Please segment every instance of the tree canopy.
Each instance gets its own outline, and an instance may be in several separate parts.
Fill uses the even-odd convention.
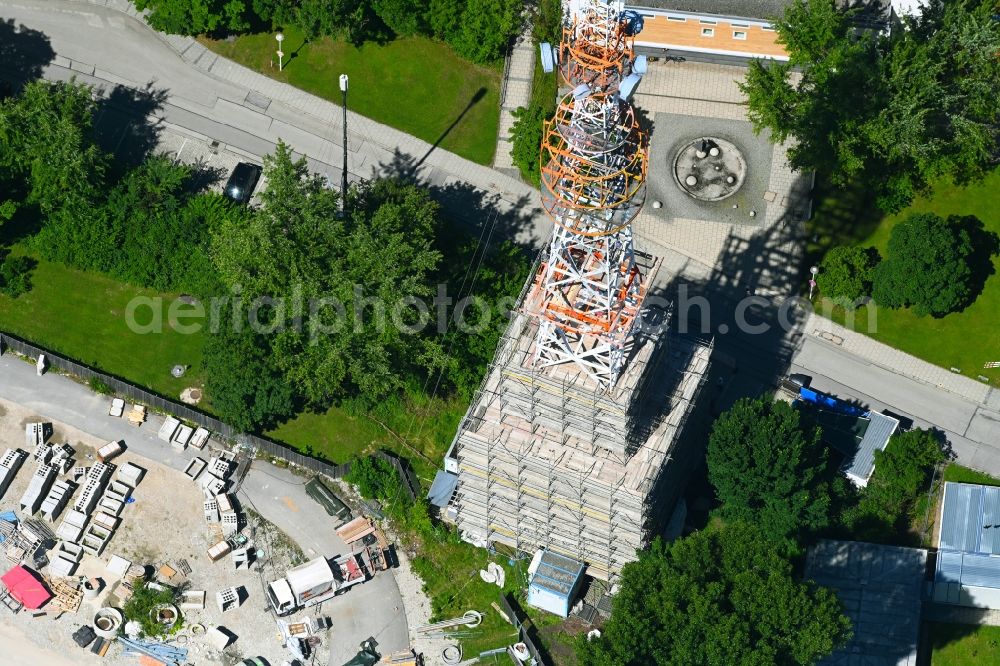
[[[970,260],[976,252],[968,232],[963,226],[960,218],[953,216],[946,220],[931,212],[912,215],[893,227],[887,247],[886,258],[875,268],[873,296],[879,305],[892,308],[912,306],[915,314],[941,316],[960,309],[972,301],[975,278]]]
[[[874,270],[880,258],[876,249],[857,246],[839,246],[830,250],[822,261],[820,272],[815,276],[821,295],[843,303],[848,307],[853,307],[857,302],[871,294],[874,277]]]
[[[509,42],[521,29],[524,0],[298,0],[132,0],[138,10],[149,10],[147,20],[152,27],[168,33],[189,35],[241,33],[273,26],[294,26],[302,30],[308,40],[325,36],[344,37],[354,43],[418,34],[438,38],[447,42],[463,57],[477,63],[490,63],[502,57]]]
[[[979,177],[993,166],[998,149],[996,129],[1000,115],[994,92],[1000,83],[1000,23],[993,19],[993,4],[979,0],[962,0],[944,3],[938,0],[922,4],[919,16],[884,36],[873,31],[858,32],[853,22],[855,12],[843,11],[835,0],[795,0],[775,27],[790,57],[787,63],[752,61],[742,88],[748,97],[748,113],[757,130],[768,128],[777,140],[795,139],[788,148],[791,161],[796,168],[815,169],[839,185],[858,180],[876,191],[880,208],[892,212],[902,208],[942,174],[964,182]]]
[[[708,479],[715,488],[721,505],[718,512],[725,520],[738,519],[753,524],[765,535],[787,550],[794,551],[796,538],[804,533],[814,532],[827,525],[830,500],[828,487],[824,479],[826,461],[818,430],[804,431],[797,412],[787,403],[761,397],[756,399],[743,398],[717,419],[712,428],[707,449]]]
[[[755,526],[734,522],[695,533],[668,546],[657,540],[649,550],[640,552],[638,561],[625,565],[611,615],[599,639],[579,642],[578,652],[581,666],[719,666],[812,664],[850,637],[850,621],[841,613],[840,604],[830,590],[794,580],[791,564],[775,552],[773,545]]]
[[[857,504],[849,509],[845,515],[846,526],[865,539],[881,541],[888,535],[894,535],[901,523],[908,523],[913,509],[921,493],[925,491],[934,467],[945,460],[945,455],[937,435],[930,430],[912,430],[892,436],[884,451],[876,451],[874,472],[866,487],[861,491]]]

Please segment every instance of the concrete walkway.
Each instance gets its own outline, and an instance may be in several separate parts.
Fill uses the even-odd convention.
[[[193,449],[179,453],[156,436],[164,418],[153,413],[138,430],[124,419],[108,417],[110,399],[99,395],[65,376],[52,373],[37,378],[34,366],[8,351],[0,359],[0,398],[29,408],[43,418],[61,422],[104,440],[124,440],[131,451],[182,472],[199,451]],[[243,482],[238,497],[270,522],[276,525],[298,544],[308,557],[331,556],[347,552],[347,547],[335,532],[333,520],[304,492],[304,479],[284,469],[256,460]],[[409,643],[407,623],[399,591],[392,573],[383,572],[368,582],[324,604],[323,611],[334,620],[338,637],[331,644],[331,666],[339,666],[356,654],[358,644],[373,635],[385,652],[405,649]],[[262,603],[263,590],[248,587],[255,604]]]
[[[532,38],[532,25],[529,21],[522,32],[517,38],[508,60],[505,79],[503,85],[497,143],[493,163],[494,168],[519,179],[519,172],[511,157],[512,144],[510,134],[515,122],[513,111],[520,107],[526,107],[530,104],[536,53],[537,50]]]

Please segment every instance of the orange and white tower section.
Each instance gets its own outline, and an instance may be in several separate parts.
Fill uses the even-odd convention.
[[[649,275],[642,275],[636,264],[631,224],[643,204],[648,157],[646,140],[628,100],[644,69],[644,60],[634,57],[621,3],[598,0],[580,0],[570,9],[575,11],[565,27],[559,53],[559,74],[572,91],[559,102],[555,115],[545,126],[540,156],[543,206],[555,222],[551,243],[523,307],[540,322],[534,360],[538,367],[574,362],[602,387],[611,387],[622,371],[630,340],[637,325]]]

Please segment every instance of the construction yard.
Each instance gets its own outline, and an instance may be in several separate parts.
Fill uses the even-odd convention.
[[[95,624],[95,612],[104,607],[121,608],[128,593],[126,583],[137,564],[144,569],[143,575],[149,580],[184,590],[196,601],[181,603],[182,625],[165,641],[170,645],[187,650],[186,663],[235,665],[245,658],[261,656],[276,665],[290,659],[273,616],[268,610],[262,580],[273,571],[282,572],[306,559],[300,549],[279,530],[252,512],[246,512],[238,534],[254,539],[249,551],[262,555],[255,566],[237,568],[229,555],[212,562],[207,549],[223,540],[222,524],[205,520],[203,489],[181,472],[127,451],[109,463],[122,470],[129,462],[145,471],[119,515],[120,524],[98,556],[85,552],[71,576],[55,578],[44,568],[40,569],[51,591],[60,585],[99,580],[97,596],[80,599],[76,613],[58,608],[59,595],[36,612],[26,608],[11,616],[4,607],[6,631],[14,631],[43,651],[55,651],[70,658],[72,663],[137,664],[135,655],[126,655],[120,642],[112,641],[103,659],[76,645],[72,634],[83,625]],[[24,448],[26,426],[36,422],[52,423],[50,442],[71,445],[77,466],[95,466],[98,449],[107,443],[58,422],[53,423],[12,402],[0,400],[0,450]],[[18,502],[30,484],[36,465],[29,455],[0,500],[0,511],[15,511],[23,518]],[[217,605],[217,593],[235,587],[241,605],[223,613]],[[225,627],[232,643],[223,649],[212,642],[212,628]],[[321,632],[314,663],[327,663],[329,656],[327,642]],[[54,522],[41,521],[55,531],[71,508],[67,506]],[[107,568],[114,557],[118,571],[125,568],[130,573],[120,576]],[[302,611],[285,619],[290,623],[301,622],[307,615]],[[17,562],[4,562],[3,570],[13,568]],[[199,602],[199,592],[204,592],[204,608]],[[200,456],[207,457],[207,446]]]

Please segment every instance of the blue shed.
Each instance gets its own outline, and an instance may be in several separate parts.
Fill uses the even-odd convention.
[[[529,567],[530,578],[527,602],[530,605],[566,618],[583,579],[584,563],[544,549],[536,552]]]

